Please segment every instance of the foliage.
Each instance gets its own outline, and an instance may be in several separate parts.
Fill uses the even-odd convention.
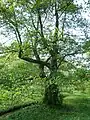
[[[70,11],[72,16],[77,13],[74,13],[78,10],[76,5],[71,0],[67,2],[66,0],[62,1],[52,0],[47,0],[41,1],[39,0],[28,2],[24,0],[19,2],[17,1],[8,0],[5,2],[6,1],[1,1],[1,19],[2,23],[6,25],[16,36],[17,43],[15,42],[14,42],[7,48],[10,50],[18,52],[19,56],[18,54],[19,58],[20,58],[26,61],[38,64],[40,70],[40,75],[41,77],[45,77],[46,75],[45,71],[45,67],[49,69],[49,73],[51,74],[55,73],[55,72],[64,60],[66,57],[71,56],[78,53],[80,50],[78,44],[70,35],[65,35],[65,29],[67,29],[67,24],[66,26],[67,20],[66,22],[67,17],[69,14]],[[60,23],[61,25],[60,27],[59,24],[60,18],[62,22]],[[54,21],[52,25],[52,17]],[[47,20],[49,22],[46,24]],[[61,17],[59,17],[60,15],[61,13]],[[50,19],[50,20],[47,19],[51,18]],[[72,50],[73,48],[73,52]]]

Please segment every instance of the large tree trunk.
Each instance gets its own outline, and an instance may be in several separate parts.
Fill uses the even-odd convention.
[[[53,84],[49,84],[45,89],[44,102],[49,105],[62,105],[62,98],[60,97],[59,99],[59,92],[58,85],[54,83]]]
[[[51,72],[49,77],[47,81],[48,81],[48,83],[45,88],[44,100],[44,104],[45,103],[49,105],[53,105],[51,106],[56,105],[60,105],[61,107],[62,103],[63,99],[62,100],[62,95],[60,93],[59,88],[57,84],[55,84],[55,79],[58,67],[57,69],[57,60],[55,54],[52,58],[51,63]]]
[[[50,82],[46,85],[45,90],[44,99],[44,103],[48,104],[49,105],[53,105],[51,106],[55,105],[59,105],[62,106],[63,99],[61,94],[59,90],[59,86],[53,82],[53,83]]]

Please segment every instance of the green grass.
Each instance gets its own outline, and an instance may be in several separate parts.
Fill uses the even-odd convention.
[[[90,120],[90,98],[84,98],[79,96],[75,97],[77,96],[73,97],[69,97],[65,98],[64,102],[64,106],[62,108],[58,107],[50,107],[43,104],[40,104],[32,105],[28,107],[24,108],[12,113],[5,115],[4,116],[0,118],[0,120]]]
[[[41,79],[36,76],[37,71],[37,67],[32,64],[30,64],[21,60],[17,59],[12,61],[13,62],[7,61],[5,64],[4,63],[4,59],[0,59],[0,64],[3,64],[5,65],[1,68],[0,69],[0,111],[8,109],[14,106],[16,106],[26,103],[31,102],[42,99],[42,95],[43,89],[44,88],[40,87],[44,85],[39,85],[43,82],[42,81]],[[32,76],[33,80],[31,81],[30,79]],[[37,79],[35,78],[37,77]]]
[[[5,65],[2,59],[0,61],[1,65],[0,63],[0,111],[7,110],[14,107],[14,106],[18,106],[24,104],[33,102],[42,101],[42,100],[44,93],[44,87],[45,83],[44,79],[40,79],[37,75],[39,71],[38,70],[33,64],[30,64],[26,62],[24,62],[18,59],[14,60],[13,62],[12,58],[10,62],[10,59]],[[76,90],[74,89],[76,86],[72,84],[72,86],[71,86],[65,81],[62,78],[62,83],[63,81],[65,82],[65,86],[63,83],[63,88],[62,93],[66,96],[64,99],[64,105],[61,109],[60,107],[56,108],[52,108],[43,104],[38,104],[23,108],[14,112],[6,114],[0,117],[0,120],[90,120],[90,81],[87,81],[81,82],[77,85],[81,88]],[[33,76],[33,80],[31,81],[29,80],[30,76]],[[84,86],[85,90],[83,93],[82,90]],[[61,80],[60,78],[56,80],[59,82]],[[60,87],[61,90],[61,84],[58,84]]]

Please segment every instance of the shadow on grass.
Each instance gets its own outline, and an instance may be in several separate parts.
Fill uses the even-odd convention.
[[[0,119],[1,120],[90,120],[90,99],[82,98],[84,99],[78,98],[76,99],[69,99],[65,100],[67,101],[63,106],[48,106],[44,104],[37,104],[26,107],[19,110],[10,114],[10,115],[5,116]],[[68,102],[68,105],[67,103]]]
[[[10,115],[6,116],[6,119],[4,115],[2,118],[3,119],[0,119],[1,120],[60,120],[58,119],[63,120],[61,119],[65,120],[65,116],[66,116],[70,117],[68,116],[69,114],[72,118],[73,113],[75,116],[75,111],[72,112],[71,109],[70,105],[69,108],[69,112],[68,110],[68,106],[66,109],[66,106],[65,106],[60,109],[59,105],[58,107],[53,106],[52,108],[52,106],[48,106],[43,104],[39,104],[37,105],[32,105],[28,107],[22,109],[13,113]]]

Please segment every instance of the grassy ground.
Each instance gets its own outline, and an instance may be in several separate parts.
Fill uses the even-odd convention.
[[[58,105],[57,109],[56,107],[52,107],[54,108],[41,104],[39,104],[28,106],[30,107],[23,108],[15,112],[7,114],[1,117],[0,116],[0,120],[90,120],[90,99],[89,97],[75,96],[68,96],[70,97],[66,97],[64,100],[64,105],[61,109]]]
[[[38,69],[35,68],[37,67],[19,60],[16,60],[12,62],[4,64],[3,61],[0,62],[1,64],[2,62],[3,64],[0,65],[1,66],[0,71],[0,112],[4,110],[9,110],[7,109],[14,107],[12,106],[16,106],[24,104],[31,102],[40,101],[38,102],[42,101],[43,96],[44,92],[44,78],[43,80],[39,78],[36,75],[37,72],[38,74]],[[78,86],[81,88],[75,91],[74,87],[76,87],[75,85],[66,87],[68,86],[63,87],[64,91],[64,95],[66,96],[64,99],[64,105],[61,109],[60,107],[56,108],[52,108],[43,104],[37,104],[26,107],[11,113],[6,114],[0,117],[0,120],[90,120],[90,81],[88,82],[85,81],[85,84],[81,83],[77,83],[77,88]],[[86,89],[82,94],[82,89],[84,88]],[[31,80],[30,76],[33,76],[33,80]],[[59,85],[60,87],[61,89],[61,85]],[[69,90],[66,89],[69,88]],[[59,81],[62,79],[58,80]]]

